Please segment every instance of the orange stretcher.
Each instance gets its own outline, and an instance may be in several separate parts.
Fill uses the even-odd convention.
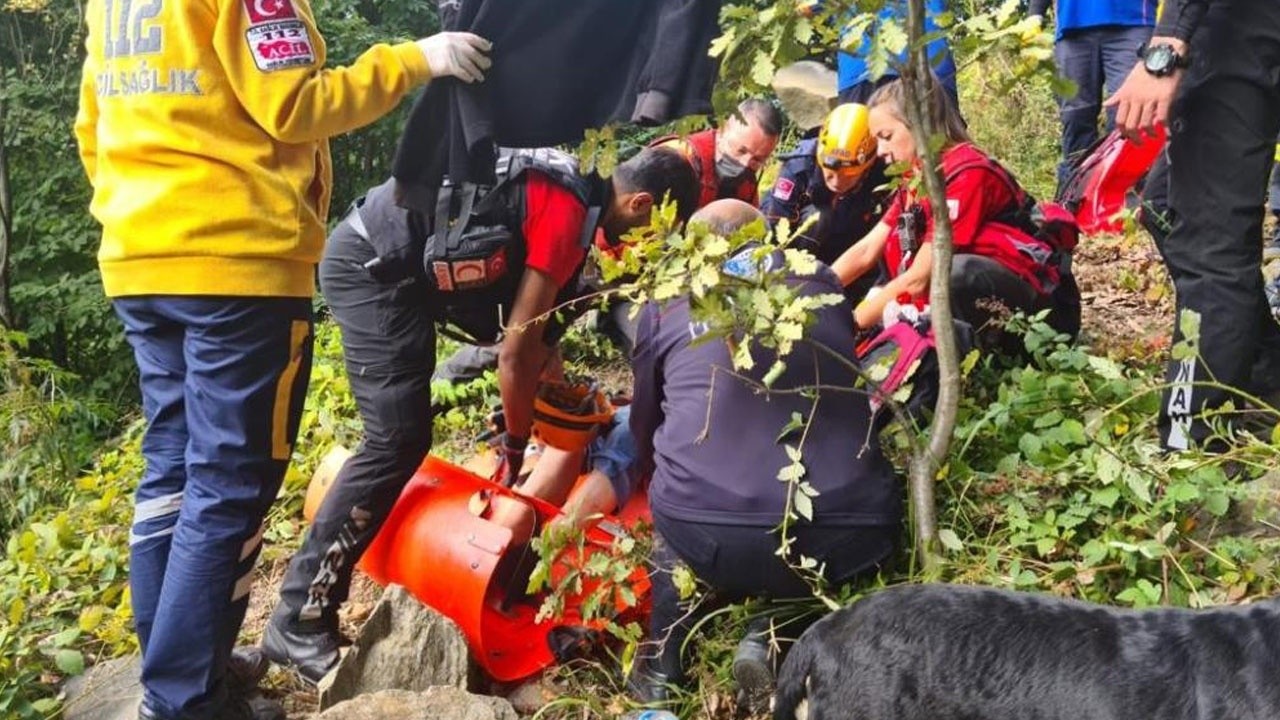
[[[426,605],[449,617],[461,628],[479,665],[497,681],[524,679],[557,662],[560,649],[602,627],[603,621],[584,622],[578,612],[585,594],[566,599],[564,616],[541,622],[536,620],[542,597],[524,594],[525,571],[536,558],[526,544],[513,544],[511,530],[485,519],[474,503],[481,490],[526,502],[544,522],[560,513],[554,505],[503,486],[439,458],[429,455],[404,489],[386,521],[356,566],[381,585],[397,583]],[[586,528],[587,550],[584,558],[561,558],[552,577],[569,569],[568,563],[586,562],[596,553],[608,550],[614,539],[650,518],[645,495],[637,492],[617,515],[603,518]],[[630,577],[630,587],[637,601],[633,607],[617,606],[618,620],[647,618],[650,602],[648,577],[641,568]],[[311,488],[307,505],[313,508],[319,504],[314,495],[328,488]]]

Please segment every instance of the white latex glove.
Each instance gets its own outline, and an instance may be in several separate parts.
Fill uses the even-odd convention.
[[[423,53],[434,78],[453,76],[467,83],[483,80],[484,71],[491,67],[491,60],[484,54],[492,48],[491,43],[477,35],[465,32],[443,32],[418,40],[417,44]]]

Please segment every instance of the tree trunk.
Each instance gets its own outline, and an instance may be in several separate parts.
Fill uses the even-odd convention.
[[[6,152],[5,137],[6,105],[4,92],[4,74],[0,72],[0,328],[13,329],[13,320],[10,299],[10,277],[9,258],[13,235],[12,208],[12,200],[9,179],[8,157]]]
[[[911,51],[908,63],[902,73],[906,93],[908,120],[921,156],[924,185],[931,205],[934,222],[930,295],[929,303],[939,362],[940,386],[927,445],[913,456],[909,472],[915,538],[925,572],[936,572],[940,563],[934,489],[937,474],[949,450],[956,421],[960,387],[959,361],[953,327],[949,288],[953,251],[951,225],[945,197],[945,185],[939,171],[939,155],[932,140],[944,129],[932,127],[928,106],[928,93],[944,91],[932,78],[926,45],[922,41],[925,18],[924,0],[910,0],[907,27]]]

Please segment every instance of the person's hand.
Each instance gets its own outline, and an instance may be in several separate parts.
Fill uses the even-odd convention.
[[[442,32],[416,41],[418,46],[424,54],[433,78],[452,76],[468,83],[482,80],[484,73],[492,64],[490,58],[485,55],[492,47],[491,43],[477,35],[465,32]]]
[[[1105,101],[1104,108],[1116,108],[1115,125],[1125,136],[1140,142],[1144,135],[1156,136],[1156,126],[1167,123],[1170,109],[1179,83],[1184,73],[1180,67],[1165,77],[1157,77],[1146,70],[1143,63],[1139,61],[1116,93]],[[1152,38],[1151,45],[1166,43],[1171,45],[1180,56],[1186,57],[1187,49],[1186,43],[1175,38]]]
[[[506,487],[512,487],[516,485],[524,462],[525,450],[528,444],[528,438],[519,437],[508,433],[504,433],[498,447],[500,462],[491,479],[495,482]]]

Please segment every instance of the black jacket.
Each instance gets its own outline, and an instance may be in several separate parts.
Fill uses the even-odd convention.
[[[510,147],[552,146],[579,141],[586,129],[624,121],[655,125],[686,115],[711,113],[710,95],[717,67],[706,51],[718,32],[719,0],[462,0],[441,9],[446,29],[471,31],[493,42],[493,65],[482,84],[467,85],[450,78],[430,83],[412,109],[398,147],[393,170],[401,206],[430,212],[436,188],[445,174],[457,181],[484,180],[492,170],[494,144]]]

